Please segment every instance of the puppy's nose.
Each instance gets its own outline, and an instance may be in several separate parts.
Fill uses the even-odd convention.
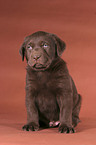
[[[34,56],[33,57],[34,60],[38,60],[41,56],[36,55]]]

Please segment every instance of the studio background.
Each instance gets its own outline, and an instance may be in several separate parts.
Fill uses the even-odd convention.
[[[96,143],[96,0],[47,0],[9,0],[0,0],[0,145],[56,145],[61,144],[66,145],[95,145]],[[81,110],[80,115],[81,122],[76,128],[77,133],[73,134],[62,134],[58,133],[58,129],[56,128],[41,130],[37,132],[26,132],[22,131],[22,125],[26,123],[25,93],[26,60],[23,63],[19,54],[19,49],[23,42],[24,38],[34,32],[40,30],[55,34],[65,41],[66,45],[66,49],[61,57],[67,62],[68,69],[76,85],[78,91],[82,96],[82,106]]]

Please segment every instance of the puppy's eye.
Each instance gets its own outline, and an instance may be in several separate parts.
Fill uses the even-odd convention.
[[[28,46],[28,50],[32,50],[32,46]]]
[[[46,44],[44,44],[43,47],[46,48],[49,46]]]

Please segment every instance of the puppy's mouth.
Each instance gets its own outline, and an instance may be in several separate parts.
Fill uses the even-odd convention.
[[[31,68],[37,71],[41,71],[45,70],[50,66],[51,62],[49,60],[49,62],[45,64],[39,63],[37,62],[33,64],[32,63],[31,64],[29,60],[28,64]]]
[[[38,69],[45,69],[47,67],[42,64],[36,63],[33,67],[33,68]]]

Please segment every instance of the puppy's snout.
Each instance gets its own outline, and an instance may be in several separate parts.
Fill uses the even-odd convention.
[[[41,57],[41,53],[42,54],[40,49],[38,48],[34,48],[34,51],[32,53],[31,58],[35,60],[36,61]]]
[[[42,55],[34,55],[33,58],[34,60],[38,60],[41,56]]]

